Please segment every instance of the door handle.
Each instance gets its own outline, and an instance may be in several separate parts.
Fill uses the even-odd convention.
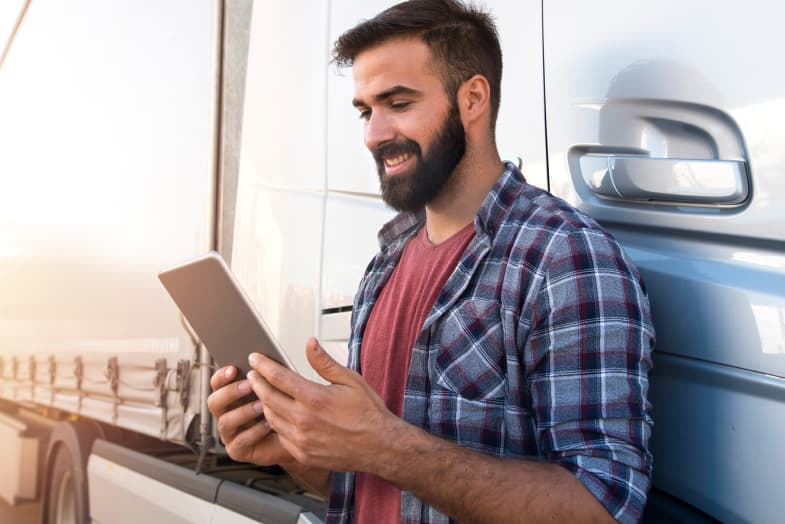
[[[651,201],[667,203],[690,203],[704,205],[737,205],[743,203],[749,196],[749,187],[746,162],[736,160],[708,160],[616,155],[584,154],[580,160],[580,167],[584,181],[592,191],[602,196],[618,199],[636,201]]]

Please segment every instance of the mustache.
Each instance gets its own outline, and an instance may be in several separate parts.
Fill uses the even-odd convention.
[[[378,165],[382,165],[385,158],[396,156],[407,153],[411,153],[417,155],[421,155],[421,148],[415,141],[406,139],[396,142],[391,142],[383,145],[371,151],[373,157]]]

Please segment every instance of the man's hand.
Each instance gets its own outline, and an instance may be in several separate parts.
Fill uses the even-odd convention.
[[[265,418],[277,434],[280,444],[299,462],[305,465],[344,471],[372,471],[379,458],[380,452],[394,436],[394,428],[403,422],[386,408],[384,402],[359,374],[339,364],[312,338],[306,345],[307,358],[315,371],[331,384],[327,385],[317,384],[279,365],[265,356],[255,353],[248,357],[253,370],[247,375],[251,386],[262,402]]]
[[[217,421],[217,429],[229,455],[232,459],[261,465],[284,464],[291,462],[293,458],[280,444],[278,435],[273,432],[266,420],[261,419],[263,411],[262,404],[259,400],[240,402],[252,392],[247,379],[232,383],[237,373],[235,366],[227,366],[216,371],[211,378],[210,383],[214,392],[208,397],[208,407]]]
[[[307,357],[313,368],[331,384],[327,385],[316,384],[256,353],[248,356],[253,370],[248,375],[250,385],[261,400],[266,419],[277,434],[279,444],[296,459],[296,464],[339,471],[362,471],[375,474],[420,498],[460,521],[475,522],[519,522],[524,514],[531,522],[612,522],[610,516],[577,478],[561,466],[542,462],[493,457],[469,450],[430,434],[403,421],[388,410],[381,399],[359,374],[338,364],[312,338],[306,345]],[[445,479],[449,479],[449,490],[444,487]]]

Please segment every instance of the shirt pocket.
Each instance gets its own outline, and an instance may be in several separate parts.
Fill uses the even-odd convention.
[[[473,300],[464,302],[454,307],[441,319],[439,328],[433,333],[437,336],[436,341],[431,347],[431,388],[429,402],[430,432],[480,452],[498,456],[504,456],[506,439],[505,409],[507,398],[506,360],[498,305],[494,302]]]
[[[469,401],[488,401],[504,398],[506,394],[506,369],[504,341],[498,303],[484,300],[465,300],[452,308],[443,318],[437,331],[437,341],[432,368],[432,380],[440,387],[450,391]]]

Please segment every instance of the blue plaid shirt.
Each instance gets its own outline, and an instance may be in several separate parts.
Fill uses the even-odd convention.
[[[536,457],[565,467],[575,475],[618,521],[633,522],[640,520],[650,483],[652,459],[648,446],[652,423],[647,395],[654,335],[648,301],[639,274],[619,245],[595,221],[546,192],[528,184],[514,165],[510,164],[485,199],[474,221],[476,233],[434,304],[413,347],[403,401],[403,418],[408,422],[469,449],[498,457]],[[379,232],[381,250],[370,263],[355,298],[349,347],[349,367],[359,371],[361,341],[372,307],[400,257],[406,243],[424,225],[424,212],[399,214]],[[353,522],[354,473],[333,472],[327,522]],[[405,491],[401,501],[402,523],[447,523],[453,520]]]

